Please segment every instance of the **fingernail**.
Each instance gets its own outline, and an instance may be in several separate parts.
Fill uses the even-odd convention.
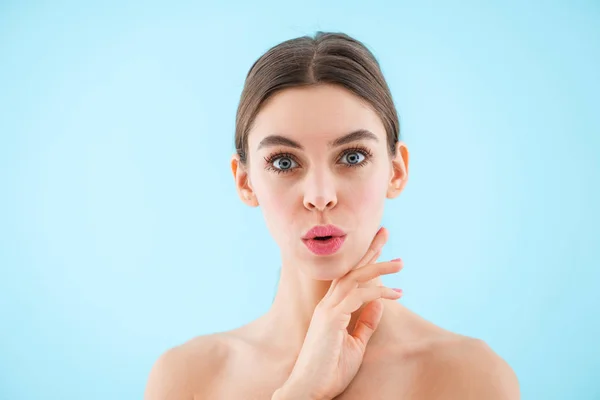
[[[397,258],[390,261],[394,262],[398,262],[401,261],[401,258]]]
[[[403,290],[398,288],[393,288],[392,290],[399,293],[403,293]]]

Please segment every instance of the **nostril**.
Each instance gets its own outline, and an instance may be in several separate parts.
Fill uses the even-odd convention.
[[[327,209],[333,209],[337,203],[337,199],[333,199],[329,201],[325,201],[324,197],[318,197],[313,199],[309,200],[305,197],[304,205],[307,209],[312,210],[316,210],[323,211]]]

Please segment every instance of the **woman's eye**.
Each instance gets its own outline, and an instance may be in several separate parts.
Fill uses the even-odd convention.
[[[354,165],[359,164],[365,159],[365,155],[359,152],[354,151],[356,152],[351,152],[347,153],[342,156],[341,160],[345,159],[347,164]]]
[[[289,170],[297,166],[297,163],[290,158],[288,157],[280,157],[273,161],[273,165],[276,169],[280,170],[285,171]]]

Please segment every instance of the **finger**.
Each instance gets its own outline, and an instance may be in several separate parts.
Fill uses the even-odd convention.
[[[382,249],[389,237],[387,229],[382,226],[377,232],[374,237],[370,245],[368,250],[358,263],[355,269],[360,268],[366,265],[374,263],[378,258],[381,254]],[[328,290],[323,299],[329,298],[335,289],[341,278],[339,278],[332,281]]]
[[[395,273],[399,271],[403,268],[402,260],[398,259],[393,261],[371,264],[357,270],[352,271],[341,279],[333,289],[331,295],[329,296],[329,300],[334,306],[340,303],[348,296],[350,292],[358,287],[362,283],[367,282],[380,276]]]
[[[339,278],[332,281],[330,286],[328,290],[323,299],[326,299],[330,297],[335,291],[336,286],[339,284],[341,278]],[[368,262],[368,264],[371,264],[377,261],[377,260],[381,254],[381,250],[378,250]],[[359,286],[358,285],[357,283],[354,287],[355,287]]]
[[[385,227],[381,227],[376,234],[373,239],[367,251],[361,260],[357,263],[357,268],[367,265],[373,262],[372,260],[376,257],[377,252],[380,252],[387,241],[389,236],[387,229]]]
[[[381,319],[383,312],[383,302],[380,298],[376,300],[372,301],[365,306],[361,312],[356,322],[352,335],[358,342],[361,349],[364,352],[368,343],[374,332],[377,328]]]
[[[370,287],[358,288],[352,291],[336,308],[342,313],[349,315],[359,309],[364,304],[371,301],[379,299],[396,299],[400,298],[402,294],[388,287],[382,286],[372,286]]]
[[[380,256],[382,252],[381,248],[380,250],[377,250],[369,260],[367,260],[363,266],[363,267],[370,264],[376,263],[377,260]]]
[[[380,276],[398,272],[403,268],[403,260],[399,258],[390,261],[371,264],[360,269],[352,271],[344,277],[343,276],[342,281],[353,281],[357,283],[364,283]]]

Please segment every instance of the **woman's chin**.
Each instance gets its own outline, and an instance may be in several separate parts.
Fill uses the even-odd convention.
[[[344,262],[343,257],[321,258],[314,259],[314,256],[312,260],[308,260],[304,263],[305,269],[305,273],[312,279],[322,281],[331,281],[342,277],[348,273],[351,269],[348,264],[348,262]]]
[[[311,274],[311,277],[313,280],[320,281],[328,282],[340,278],[345,275],[345,271],[344,273],[333,273],[333,271],[316,271]]]

